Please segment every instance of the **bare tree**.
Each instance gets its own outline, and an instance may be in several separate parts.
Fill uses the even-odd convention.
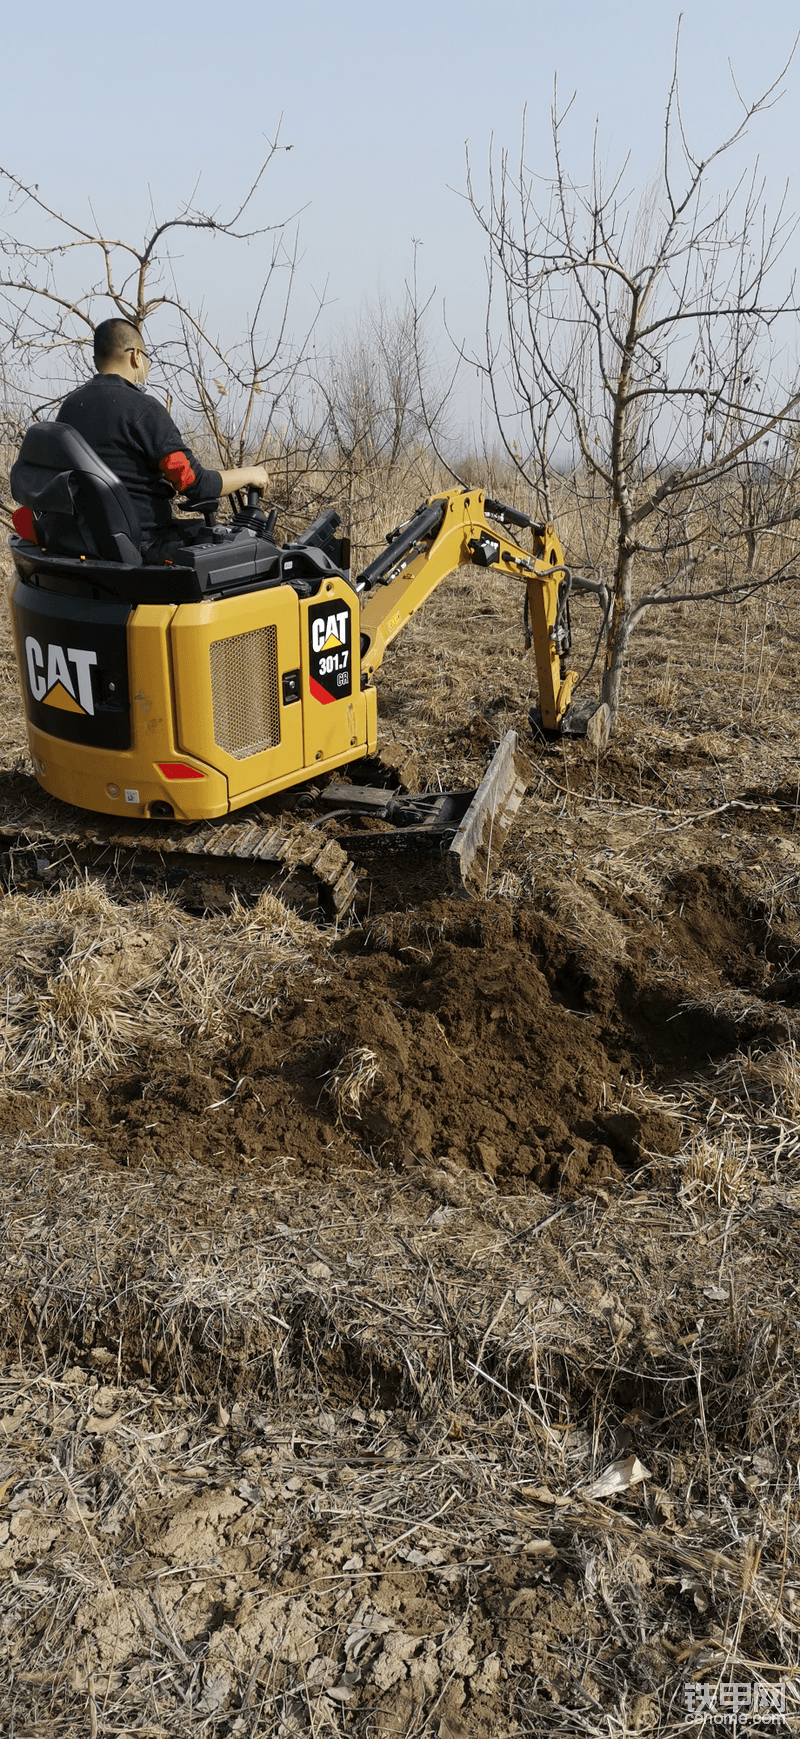
[[[734,486],[726,488],[727,479],[722,479],[719,517],[730,525],[738,523],[746,551],[746,567],[749,574],[758,573],[759,554],[766,541],[773,559],[779,538],[787,539],[800,517],[800,449],[792,419],[787,418],[783,428],[772,441],[766,440],[760,449],[747,449],[737,467]]]
[[[365,304],[357,320],[341,333],[333,355],[316,367],[315,386],[321,406],[327,489],[342,504],[348,533],[364,549],[381,540],[389,497],[397,505],[409,486],[417,495],[421,488],[432,486],[430,437],[442,433],[443,407],[427,408],[435,368],[409,296],[399,307],[380,296],[375,302]]]
[[[745,596],[755,585],[787,574],[789,555],[769,541],[768,573],[756,574],[758,537],[797,516],[786,432],[798,400],[792,325],[798,298],[784,256],[794,228],[782,204],[770,218],[758,166],[718,195],[718,164],[743,139],[750,123],[776,102],[781,76],[753,103],[740,98],[740,122],[704,160],[689,148],[680,110],[677,47],[666,111],[662,168],[633,215],[622,175],[607,188],[596,149],[588,189],[571,180],[562,158],[563,116],[553,107],[554,170],[544,202],[537,197],[542,183],[526,168],[524,130],[518,170],[513,173],[507,152],[490,161],[488,199],[479,200],[468,163],[468,197],[487,241],[489,288],[485,351],[480,364],[493,416],[508,456],[550,517],[555,468],[570,467],[583,522],[607,527],[608,585],[600,587],[606,601],[602,732],[610,731],[617,716],[625,656],[635,626],[647,608],[688,598]],[[772,489],[765,493],[764,443],[784,438],[784,462],[771,470]],[[523,427],[525,452],[515,445]]]
[[[0,166],[7,202],[0,237],[0,371],[7,384],[7,394],[30,415],[44,415],[89,368],[93,331],[100,320],[116,314],[147,330],[148,350],[169,386],[168,405],[176,396],[181,412],[225,468],[263,460],[278,422],[292,426],[302,394],[300,385],[310,332],[298,346],[290,341],[287,318],[297,263],[297,233],[293,217],[276,223],[258,223],[253,214],[268,168],[282,147],[276,137],[251,184],[228,213],[203,211],[192,196],[174,215],[159,219],[151,203],[150,223],[140,242],[109,235],[93,218],[89,226],[50,205],[37,188]],[[202,303],[180,281],[171,246],[188,231],[245,244],[257,241],[265,257],[261,284],[243,337],[219,336]]]

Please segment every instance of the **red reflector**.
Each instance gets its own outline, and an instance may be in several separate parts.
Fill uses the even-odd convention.
[[[199,770],[181,762],[157,763],[159,770],[166,779],[176,781],[183,780],[202,779],[206,776]]]

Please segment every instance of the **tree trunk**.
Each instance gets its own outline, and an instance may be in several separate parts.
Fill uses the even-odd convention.
[[[756,534],[754,528],[757,520],[757,516],[753,496],[753,491],[743,482],[741,486],[742,506],[742,522],[743,534],[747,550],[747,573],[753,573],[755,567],[756,553]]]
[[[633,600],[632,596],[633,552],[628,546],[627,537],[623,534],[620,539],[616,571],[614,581],[611,617],[606,643],[604,669],[601,690],[601,702],[609,708],[608,732],[612,736],[619,710],[624,663],[632,627]]]

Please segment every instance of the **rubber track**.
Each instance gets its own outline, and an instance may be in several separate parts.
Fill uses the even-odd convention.
[[[47,796],[32,778],[15,774],[9,791],[0,790],[0,836],[7,848],[74,847],[99,861],[110,848],[161,856],[176,864],[197,864],[197,860],[227,860],[263,865],[265,870],[300,870],[318,882],[321,894],[336,912],[344,912],[352,901],[357,885],[356,871],[338,841],[322,836],[318,829],[300,821],[283,824],[245,814],[238,820],[225,819],[185,825],[155,822],[127,823],[74,808]]]

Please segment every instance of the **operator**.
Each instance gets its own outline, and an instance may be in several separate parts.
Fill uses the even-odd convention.
[[[129,491],[142,528],[142,554],[149,563],[160,562],[170,545],[191,542],[206,531],[195,522],[182,523],[173,519],[170,504],[175,492],[183,493],[189,503],[213,501],[247,487],[266,489],[269,474],[262,465],[222,471],[204,468],[195,457],[166,410],[155,398],[141,391],[149,377],[149,361],[139,329],[121,317],[101,321],[94,333],[95,376],[66,397],[55,419],[74,427]]]

